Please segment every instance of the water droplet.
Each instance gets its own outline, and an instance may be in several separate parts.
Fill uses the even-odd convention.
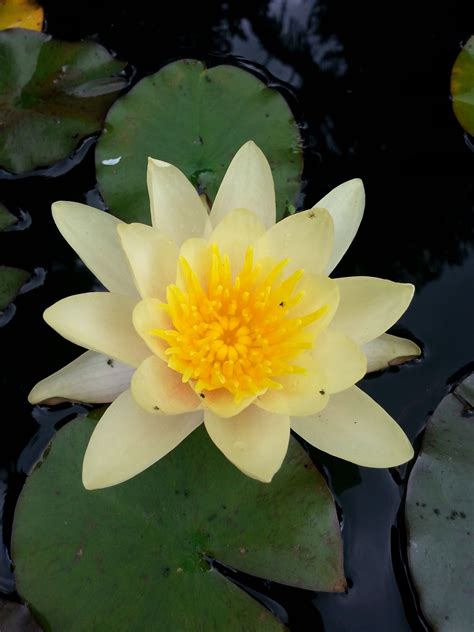
[[[116,165],[120,162],[122,157],[120,156],[116,158],[114,158],[102,160],[102,164],[108,166],[112,166]]]

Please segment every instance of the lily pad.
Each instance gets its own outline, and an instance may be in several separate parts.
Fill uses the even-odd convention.
[[[299,130],[288,105],[279,92],[269,87],[247,71],[234,66],[222,65],[207,69],[203,63],[195,60],[181,60],[167,65],[157,73],[142,80],[126,95],[119,100],[108,113],[104,132],[99,140],[96,151],[96,165],[99,187],[106,202],[115,214],[126,221],[150,222],[150,216],[145,174],[149,156],[174,164],[212,201],[229,163],[236,152],[246,141],[253,140],[261,147],[271,164],[276,185],[277,213],[280,219],[295,201],[299,189],[302,169],[302,154]]]
[[[118,486],[92,492],[84,490],[81,481],[82,458],[95,422],[88,417],[69,424],[57,434],[47,457],[28,479],[17,506],[14,522],[12,548],[18,591],[49,631],[113,630],[117,632],[135,630],[197,630],[256,631],[283,629],[283,625],[257,602],[208,563],[214,559],[230,567],[295,586],[325,591],[343,591],[346,585],[342,572],[342,545],[334,504],[327,486],[299,444],[292,440],[285,463],[271,484],[258,483],[241,474],[216,449],[201,426],[174,451],[140,475]]]
[[[4,266],[0,266],[0,311],[3,311],[15,298],[26,281],[29,277],[30,273],[24,270],[16,268]]]
[[[37,31],[41,31],[43,27],[44,15],[43,10],[35,0],[0,0],[0,29],[18,28],[29,29]]]
[[[451,91],[453,107],[456,117],[461,125],[469,134],[474,135],[474,36],[471,36],[460,52],[453,66],[451,78]]]
[[[409,561],[412,575],[420,597],[422,609],[433,628],[440,632],[457,632],[474,629],[474,611],[472,607],[474,596],[474,584],[472,570],[474,563],[474,550],[472,544],[474,532],[474,430],[474,373],[443,399],[428,422],[423,440],[422,451],[412,471],[408,487],[406,513],[409,538]]]
[[[0,201],[0,232],[11,226],[17,222],[17,218],[11,213],[7,209]]]
[[[14,172],[27,172],[37,167],[49,165],[67,157],[76,147],[81,139],[101,129],[106,112],[127,81],[121,74],[125,64],[116,60],[99,44],[91,42],[64,42],[56,40],[45,34],[23,29],[11,29],[0,32],[0,120],[2,124],[2,132],[0,136],[0,166]]]

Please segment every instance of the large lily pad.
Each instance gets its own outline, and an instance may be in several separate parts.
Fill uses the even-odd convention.
[[[472,607],[474,596],[474,584],[472,570],[474,563],[474,553],[472,542],[474,531],[474,421],[472,414],[474,407],[474,373],[450,394],[444,398],[429,421],[423,440],[422,450],[411,474],[408,487],[406,514],[409,537],[409,560],[412,573],[426,617],[438,632],[460,632],[474,629],[474,611]]]
[[[199,630],[256,631],[281,629],[281,624],[262,606],[207,563],[210,558],[246,572],[296,586],[326,591],[343,591],[341,538],[333,502],[326,484],[296,440],[292,442],[284,465],[271,484],[258,483],[243,475],[220,454],[201,427],[169,455],[137,477],[117,487],[91,492],[84,489],[81,482],[82,457],[95,422],[88,418],[74,422],[59,432],[45,461],[30,476],[19,500],[14,521],[13,552],[18,591],[52,632],[96,630],[178,630],[182,632]]]
[[[15,298],[26,281],[29,277],[30,273],[24,270],[16,268],[4,266],[0,266],[0,311],[4,310]]]
[[[221,65],[208,69],[200,62],[193,60],[181,60],[167,65],[157,73],[142,80],[113,106],[107,116],[105,128],[96,148],[96,165],[99,187],[106,202],[113,212],[126,221],[150,222],[149,204],[146,186],[147,157],[151,156],[178,166],[212,201],[231,158],[245,141],[254,140],[266,154],[271,164],[276,184],[278,217],[282,218],[289,205],[293,205],[300,186],[302,166],[302,154],[299,131],[288,105],[279,92],[267,86],[247,71],[228,65]]]
[[[0,165],[10,171],[25,172],[41,166],[50,165],[68,156],[83,138],[101,129],[106,112],[127,81],[121,74],[125,64],[115,60],[100,44],[89,42],[63,42],[52,39],[50,35],[22,29],[0,31],[0,156]]]
[[[451,78],[451,87],[452,101],[454,112],[459,122],[464,129],[472,135],[474,135],[474,36],[472,36],[462,49],[457,58],[453,67]]]

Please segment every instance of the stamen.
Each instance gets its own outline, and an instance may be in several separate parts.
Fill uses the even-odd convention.
[[[301,351],[313,345],[313,335],[305,328],[328,313],[327,304],[311,313],[292,318],[291,311],[305,293],[295,291],[304,271],[300,269],[281,281],[289,259],[284,259],[276,263],[269,269],[267,262],[254,262],[254,253],[251,247],[247,248],[241,270],[233,278],[229,256],[221,254],[217,245],[211,247],[207,288],[204,289],[198,277],[184,257],[179,258],[183,289],[171,284],[167,289],[167,303],[160,305],[172,321],[173,329],[151,329],[149,333],[162,339],[169,345],[165,352],[170,367],[181,373],[183,382],[192,382],[197,393],[225,388],[239,401],[248,396],[256,395],[268,389],[281,389],[278,376],[307,372],[292,362]]]

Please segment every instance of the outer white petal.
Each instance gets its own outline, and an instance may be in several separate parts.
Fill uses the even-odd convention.
[[[335,279],[340,291],[340,303],[330,326],[344,333],[362,345],[376,338],[387,331],[392,325],[396,323],[408,307],[413,297],[415,287],[411,284],[397,283],[383,279],[359,276]]]
[[[52,204],[52,212],[55,223],[63,236],[87,266],[107,289],[112,292],[137,297],[138,293],[134,283],[128,262],[119,240],[116,227],[124,223],[110,214],[80,203],[60,201]]]
[[[367,373],[384,369],[394,365],[398,365],[413,359],[421,355],[421,349],[416,343],[410,340],[388,334],[384,334],[364,345],[363,350],[366,355],[368,363],[367,366]]]
[[[248,141],[238,151],[231,162],[221,184],[213,204],[210,217],[213,226],[215,226],[223,219],[226,214],[235,209],[246,209],[255,212],[260,218],[266,228],[272,227],[276,220],[275,193],[273,178],[269,164],[264,154],[253,141]]]
[[[111,486],[127,480],[138,474],[166,455],[202,423],[202,412],[188,413],[181,415],[170,416],[150,414],[137,405],[128,389],[114,401],[101,418],[92,435],[85,454],[83,466],[83,484],[88,489],[96,489]]]
[[[143,298],[150,297],[166,300],[166,286],[175,282],[179,249],[177,245],[157,229],[143,224],[134,223],[129,225],[125,224],[118,226],[118,231],[123,248],[129,261],[137,288]]]
[[[35,385],[28,396],[29,404],[56,404],[67,400],[75,402],[87,402],[91,404],[105,404],[111,402],[130,386],[130,382],[134,369],[129,366],[95,351],[87,351],[76,359]]]
[[[208,214],[197,192],[187,178],[177,167],[162,161],[149,158],[148,162],[147,181],[151,207],[151,213],[153,226],[161,231],[179,245],[184,241],[192,237],[203,237],[210,233],[210,223]]]
[[[247,475],[263,482],[269,482],[280,467],[286,454],[289,440],[290,424],[288,416],[274,414],[253,406],[250,406],[239,414],[233,417],[222,419],[209,410],[205,411],[204,419],[206,428],[211,438],[217,446],[232,463]]]
[[[328,453],[359,465],[380,468],[393,467],[409,461],[413,455],[412,446],[400,426],[371,398],[357,387],[353,387],[331,397],[328,405],[319,413],[306,417],[292,417],[291,422],[292,429],[312,445]]]
[[[65,338],[76,344],[109,356],[132,366],[137,367],[144,359],[150,355],[148,348],[136,332],[132,322],[132,315],[136,302],[132,297],[104,292],[94,292],[70,296],[63,299],[48,308],[43,315],[46,322]]]
[[[336,187],[313,206],[328,209],[333,219],[335,232],[334,235],[334,246],[332,254],[326,268],[326,273],[329,275],[340,261],[352,242],[356,234],[362,219],[365,205],[365,193],[363,184],[360,179],[353,179]]]
[[[91,403],[107,403],[111,402],[129,387],[134,368],[106,356],[92,351],[87,351],[69,364],[37,383],[31,391],[28,397],[29,402],[33,404],[43,403],[50,404],[55,404],[66,400]]]

